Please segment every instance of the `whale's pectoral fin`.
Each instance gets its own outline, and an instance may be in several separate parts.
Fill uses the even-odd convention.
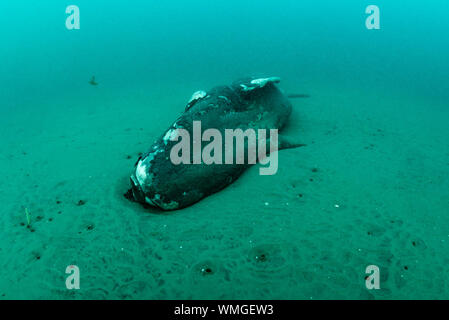
[[[268,153],[274,151],[280,151],[280,150],[304,147],[308,145],[298,142],[296,138],[293,138],[285,135],[279,134],[277,138],[277,142],[274,141],[273,145],[271,145],[271,143],[270,139],[266,139],[266,149],[265,149]]]
[[[282,150],[287,149],[302,147],[306,146],[307,145],[299,142],[294,138],[284,135],[280,135],[282,134],[278,135],[278,150]]]

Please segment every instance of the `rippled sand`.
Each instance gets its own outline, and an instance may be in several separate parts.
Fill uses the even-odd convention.
[[[279,156],[279,172],[273,176],[259,176],[255,166],[228,188],[184,210],[163,213],[156,210],[146,210],[122,197],[128,186],[128,177],[140,152],[144,152],[176,117],[195,88],[191,86],[164,86],[151,83],[117,92],[101,85],[97,88],[88,88],[80,98],[66,100],[50,99],[38,107],[31,104],[1,120],[2,148],[0,155],[0,190],[2,235],[0,239],[1,298],[152,299],[314,299],[353,298],[357,299],[444,298],[449,292],[447,262],[449,258],[449,218],[448,211],[449,147],[447,143],[449,111],[439,103],[431,103],[419,95],[372,93],[336,84],[297,84],[287,77],[280,85],[291,93],[297,88],[311,97],[293,100],[294,112],[287,133],[298,137],[307,147],[282,151]],[[368,291],[365,287],[365,267],[371,264],[379,265],[381,272],[381,291]],[[65,288],[65,268],[72,263],[80,267],[81,290],[70,291]],[[31,226],[27,229],[25,207],[30,212]]]

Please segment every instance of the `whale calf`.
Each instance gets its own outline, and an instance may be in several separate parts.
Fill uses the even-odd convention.
[[[198,91],[194,93],[180,116],[156,141],[147,152],[141,155],[137,161],[133,173],[130,178],[131,187],[125,195],[130,200],[165,210],[175,210],[189,206],[229,185],[239,177],[255,161],[250,161],[250,150],[260,152],[270,147],[270,152],[277,155],[277,150],[301,146],[277,135],[277,130],[284,128],[291,114],[292,106],[288,98],[276,87],[280,80],[277,76],[266,78],[247,78],[239,80],[227,86],[219,86],[207,91]],[[254,143],[250,143],[250,134],[245,137],[243,154],[248,153],[247,163],[236,158],[243,153],[233,154],[237,146],[231,143],[230,151],[225,148],[228,143],[229,132],[255,133],[251,135],[257,138],[258,146],[254,148]],[[227,138],[223,152],[217,147],[211,151],[210,145],[222,143],[220,133]],[[262,135],[265,129],[270,132],[269,137]],[[202,141],[211,141],[209,147],[203,145]],[[196,132],[200,126],[203,134]],[[209,161],[205,154],[216,161]],[[189,149],[193,146],[193,152]]]

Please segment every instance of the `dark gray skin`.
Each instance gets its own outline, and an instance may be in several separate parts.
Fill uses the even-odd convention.
[[[166,210],[180,209],[189,206],[210,195],[221,190],[237,179],[250,165],[245,160],[245,164],[173,164],[170,159],[170,149],[179,142],[166,138],[178,128],[186,129],[193,138],[193,121],[201,121],[201,131],[211,128],[218,129],[224,138],[224,130],[240,128],[244,131],[250,128],[255,130],[262,129],[268,130],[267,139],[269,135],[269,129],[276,129],[280,130],[286,125],[292,110],[292,105],[284,94],[274,85],[280,81],[278,77],[257,79],[249,78],[234,82],[231,86],[224,86],[216,87],[207,92],[196,92],[182,114],[153,145],[147,153],[142,155],[137,161],[134,173],[131,177],[131,188],[125,196],[131,200]],[[279,149],[302,146],[283,139],[279,135]],[[202,148],[209,142],[202,142]]]

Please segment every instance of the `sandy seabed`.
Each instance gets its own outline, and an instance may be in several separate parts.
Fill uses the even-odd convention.
[[[5,299],[367,299],[449,298],[449,258],[449,125],[449,111],[441,104],[428,102],[425,97],[371,93],[337,86],[309,83],[306,88],[310,98],[293,100],[294,110],[287,133],[298,138],[306,147],[281,151],[279,155],[279,172],[273,176],[260,176],[256,167],[251,168],[228,188],[186,209],[170,212],[147,210],[123,198],[135,160],[176,118],[193,91],[198,88],[151,85],[114,91],[103,85],[88,88],[79,99],[54,99],[16,108],[0,121],[3,141],[0,156],[1,237],[0,242],[0,298]],[[365,285],[365,267],[372,264],[380,266],[381,290],[366,290]],[[80,268],[81,290],[67,290],[65,268],[72,263]],[[287,81],[281,84],[287,90],[295,86]],[[31,225],[27,228],[26,209],[30,213]]]

